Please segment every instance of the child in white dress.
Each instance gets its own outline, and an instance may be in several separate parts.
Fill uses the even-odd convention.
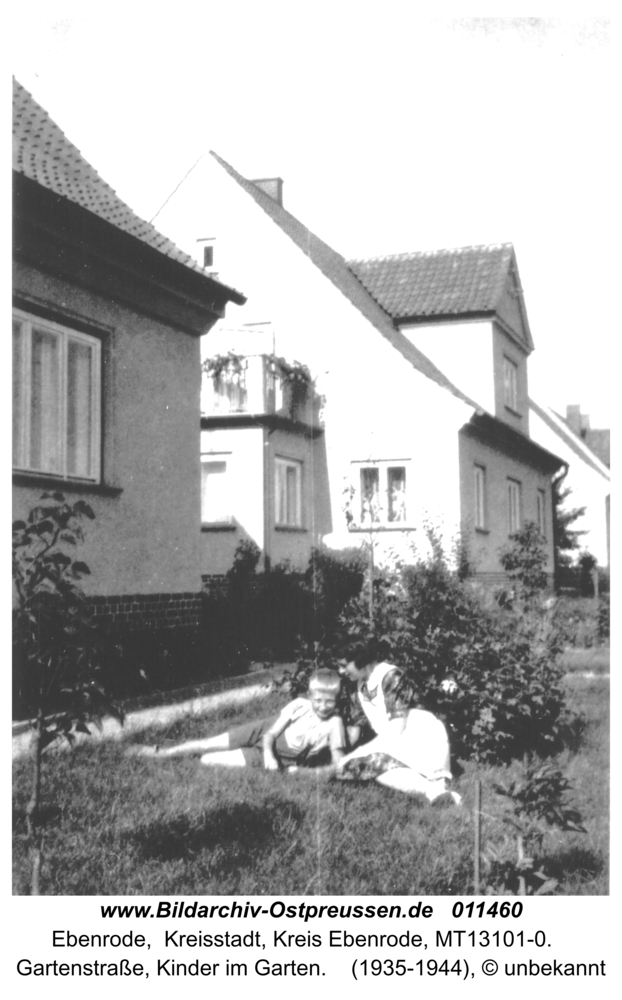
[[[460,795],[447,789],[451,779],[448,736],[444,724],[429,712],[411,707],[414,692],[401,668],[377,659],[378,651],[375,643],[360,646],[342,672],[357,682],[357,695],[362,711],[376,736],[341,759],[337,776],[343,780],[376,780],[381,784],[410,794],[421,793],[431,802],[460,803]]]
[[[186,742],[169,748],[141,747],[134,751],[137,755],[164,757],[201,754],[200,762],[208,766],[221,765],[233,767],[262,767],[268,770],[294,770],[300,768],[321,768],[327,773],[332,772],[345,753],[347,745],[345,728],[337,709],[341,686],[341,677],[331,670],[317,670],[310,678],[307,698],[297,698],[284,707],[279,715],[244,724],[216,736]]]

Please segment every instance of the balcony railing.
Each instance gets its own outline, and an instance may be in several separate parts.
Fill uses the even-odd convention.
[[[222,416],[235,414],[276,415],[301,423],[318,426],[320,417],[320,400],[311,383],[306,386],[297,381],[292,382],[281,370],[276,359],[268,354],[232,358],[231,362],[218,368],[217,374],[203,373],[201,408],[204,416]]]

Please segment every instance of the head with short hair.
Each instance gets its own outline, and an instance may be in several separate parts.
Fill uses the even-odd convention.
[[[329,718],[336,713],[342,682],[341,677],[336,672],[329,669],[319,668],[311,675],[308,686],[309,696],[314,712],[319,718],[324,720]]]

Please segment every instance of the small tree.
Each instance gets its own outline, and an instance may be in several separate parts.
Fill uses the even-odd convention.
[[[42,760],[44,749],[61,738],[73,743],[76,732],[90,733],[88,723],[100,724],[105,713],[122,717],[109,698],[103,685],[81,581],[90,571],[84,562],[73,560],[66,549],[83,541],[82,521],[95,516],[90,506],[81,500],[69,505],[61,493],[43,493],[40,503],[30,511],[26,522],[20,520],[13,523],[13,577],[16,595],[14,619],[14,647],[18,699],[31,717],[34,731],[31,794],[26,810],[26,821],[32,861],[31,893],[38,896],[41,859],[40,827]]]
[[[536,758],[530,760],[527,756],[523,759],[522,776],[507,783],[494,783],[494,790],[506,800],[507,808],[503,819],[513,831],[500,846],[489,846],[486,859],[492,875],[497,883],[497,891],[502,894],[531,895],[543,895],[553,892],[559,883],[547,872],[541,853],[543,841],[549,830],[585,833],[580,813],[566,801],[571,784],[553,763],[544,763]],[[516,854],[514,858],[510,845],[514,837]]]
[[[548,575],[545,568],[547,560],[544,539],[538,526],[532,522],[527,522],[522,529],[510,536],[511,545],[500,554],[500,561],[516,592],[516,597],[527,611],[547,587],[549,582]]]

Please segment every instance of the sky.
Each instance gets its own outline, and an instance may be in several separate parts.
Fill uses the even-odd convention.
[[[246,177],[282,176],[286,208],[347,258],[497,242],[513,242],[536,350],[530,360],[530,392],[563,415],[567,403],[579,403],[595,428],[611,426],[610,340],[617,318],[613,304],[615,208],[617,89],[613,28],[605,18],[416,18],[412,2],[351,3],[208,0],[154,6],[131,1],[103,5],[33,0],[12,15],[12,71],[112,187],[141,216],[151,220],[200,156],[213,148]]]

